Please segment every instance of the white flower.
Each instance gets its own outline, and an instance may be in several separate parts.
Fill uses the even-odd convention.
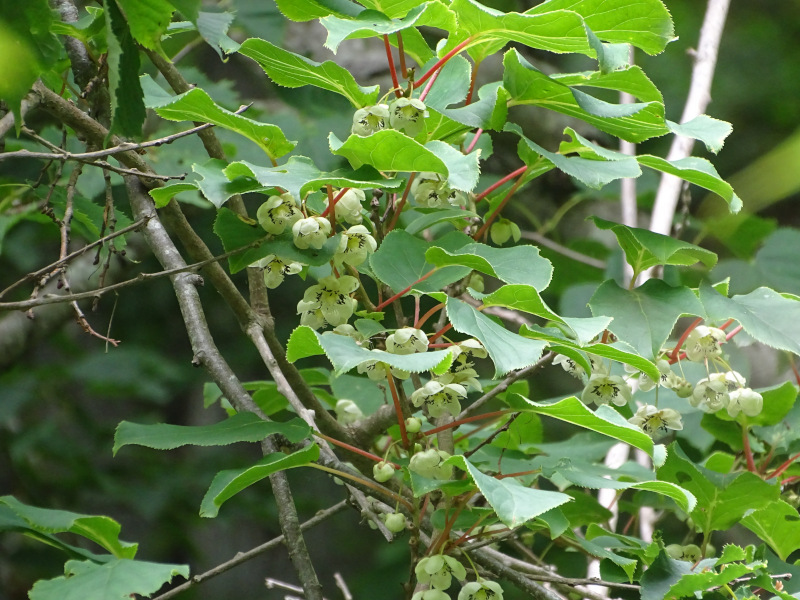
[[[558,354],[553,361],[553,365],[559,365],[569,374],[579,379],[585,374],[585,369],[571,358],[563,354]]]
[[[729,393],[729,402],[726,408],[730,417],[735,418],[741,412],[747,416],[754,417],[761,413],[763,406],[763,398],[761,395],[750,388],[740,388]]]
[[[681,430],[683,427],[680,413],[672,409],[666,408],[660,410],[656,407],[652,405],[644,405],[639,408],[634,416],[628,421],[639,428],[652,437],[659,437],[666,434],[669,429],[676,430]]]
[[[587,385],[584,389],[581,398],[584,403],[588,404],[595,403],[599,405],[611,402],[618,406],[623,406],[628,403],[631,398],[631,389],[621,376],[614,376],[598,373],[591,376]]]
[[[342,195],[336,203],[334,208],[335,218],[337,222],[345,222],[352,225],[359,225],[362,221],[362,204],[365,200],[365,194],[363,190],[355,188],[350,188]],[[326,196],[325,203],[327,207],[328,200]]]
[[[389,118],[391,127],[395,129],[402,130],[411,137],[414,137],[421,132],[424,126],[424,119],[428,114],[424,103],[418,99],[411,99],[402,97],[393,101],[389,106]]]
[[[718,381],[722,383],[726,386],[726,390],[730,393],[738,389],[743,388],[746,382],[745,378],[739,373],[735,371],[726,371],[728,372],[711,373],[708,379],[712,381]]]
[[[389,117],[389,107],[385,104],[379,104],[371,106],[367,106],[356,111],[353,117],[353,123],[351,131],[353,134],[364,137],[386,128]]]
[[[397,330],[386,338],[386,351],[393,354],[404,355],[427,351],[428,345],[428,339],[426,334],[421,330],[410,327],[404,327]]]
[[[434,588],[441,590],[446,590],[451,586],[453,577],[460,581],[466,580],[466,571],[463,565],[459,561],[452,557],[447,555],[436,555],[424,558],[418,562],[415,568],[415,573],[420,584],[429,584]]]
[[[269,197],[267,201],[262,204],[257,211],[257,220],[264,230],[273,235],[280,235],[287,227],[293,224],[303,216],[298,208],[292,195],[287,192],[279,196],[275,195]]]
[[[364,417],[363,413],[356,403],[348,399],[341,399],[336,402],[335,411],[338,422],[344,425],[349,425],[363,418]]]
[[[709,327],[701,325],[692,330],[686,340],[684,346],[687,358],[692,361],[697,362],[701,362],[708,359],[717,357],[722,354],[721,346],[726,340],[725,332],[717,328]]]
[[[495,582],[482,579],[477,581],[468,583],[463,586],[458,596],[458,600],[502,600],[503,596],[503,591],[500,585]]]
[[[294,243],[297,248],[304,249],[311,247],[318,249],[322,248],[328,237],[331,231],[331,227],[330,222],[325,218],[316,216],[298,220],[292,225],[292,231],[294,239]]]
[[[709,413],[716,412],[721,409],[727,407],[730,398],[727,389],[726,383],[717,379],[703,379],[697,383],[689,400],[693,407],[699,407],[705,412]]]
[[[466,397],[466,390],[462,385],[451,383],[443,384],[436,380],[432,380],[413,392],[411,396],[411,401],[414,406],[419,407],[425,407],[429,415],[433,418],[437,418],[447,413],[451,414],[454,417],[459,414],[461,407],[459,399]]]
[[[333,260],[338,264],[344,263],[353,266],[357,266],[363,263],[367,259],[368,255],[374,252],[377,248],[377,243],[367,228],[361,225],[355,225],[347,230],[342,234],[338,248]]]
[[[274,289],[278,287],[283,281],[285,276],[299,273],[302,271],[303,265],[297,262],[284,260],[273,254],[271,254],[256,262],[249,266],[264,269],[264,281],[267,288]]]
[[[669,383],[674,376],[668,361],[664,359],[660,359],[656,361],[656,366],[660,374],[659,381],[655,382],[647,375],[645,373],[641,373],[639,377],[639,389],[645,393],[658,385],[669,387]]]
[[[338,279],[332,276],[322,278],[317,285],[312,286],[307,289],[302,300],[298,305],[298,314],[304,315],[308,313],[316,314],[316,310],[320,312],[324,322],[336,326],[346,323],[352,315],[358,302],[349,295],[358,288],[358,280],[353,277],[344,275]],[[315,327],[308,322],[309,326]]]
[[[452,477],[453,466],[450,464],[443,464],[450,456],[447,452],[433,448],[414,454],[411,458],[409,465],[410,470],[424,477],[432,479],[448,480]]]
[[[412,596],[412,600],[450,600],[450,596],[442,591],[435,588],[433,588],[426,590],[417,592]]]

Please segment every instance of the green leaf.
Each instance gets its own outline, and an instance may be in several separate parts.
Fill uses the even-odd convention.
[[[1,496],[0,505],[5,505],[20,519],[25,523],[24,527],[28,532],[36,534],[70,533],[81,536],[97,544],[116,557],[121,558],[134,558],[138,545],[119,541],[120,524],[109,517],[86,515],[65,511],[40,508],[26,505],[12,496]]]
[[[495,511],[499,519],[508,527],[513,529],[542,514],[572,500],[570,496],[562,493],[528,488],[523,486],[512,478],[497,479],[483,473],[465,458],[459,455],[450,458],[445,462],[453,464],[470,475],[474,482],[489,504]]]
[[[589,187],[598,189],[617,179],[631,177],[638,177],[641,172],[636,160],[631,157],[620,157],[614,160],[608,160],[604,158],[590,159],[579,157],[567,157],[560,154],[549,152],[523,135],[521,128],[515,124],[509,122],[505,127],[505,131],[511,131],[519,135],[521,139],[518,149],[521,158],[526,164],[531,165],[538,164],[541,157],[562,171],[577,179]]]
[[[453,360],[449,350],[438,350],[406,355],[393,354],[380,350],[369,350],[357,344],[353,338],[330,332],[320,334],[306,326],[300,326],[294,330],[288,342],[287,358],[291,363],[298,359],[324,353],[334,367],[337,376],[363,364],[378,361],[395,368],[416,373],[432,370],[442,363]],[[315,345],[312,335],[318,341]]]
[[[466,106],[455,108],[442,107],[437,110],[446,117],[454,121],[472,128],[480,128],[486,130],[501,131],[506,123],[508,112],[508,102],[511,94],[502,86],[502,82],[493,82],[480,87],[477,92],[478,100],[473,102]]]
[[[655,447],[651,438],[640,429],[632,425],[613,409],[607,406],[599,406],[595,412],[590,409],[577,398],[570,397],[551,404],[537,403],[517,394],[509,396],[507,402],[513,410],[530,411],[555,418],[604,435],[626,443],[642,450],[652,457]]]
[[[695,594],[724,586],[739,578],[754,572],[755,568],[764,568],[767,563],[758,563],[751,565],[738,563],[734,564],[729,564],[719,571],[709,568],[705,563],[708,561],[701,561],[701,565],[694,566],[693,571],[700,571],[686,574],[676,583],[669,588],[664,598],[687,598],[696,597]]]
[[[276,472],[309,464],[319,458],[319,447],[315,444],[311,444],[305,448],[287,455],[279,452],[269,454],[253,465],[244,468],[221,471],[214,478],[201,503],[200,516],[210,518],[216,517],[222,504],[236,494]]]
[[[703,114],[698,116],[687,122],[682,124],[678,124],[667,120],[667,124],[673,134],[693,138],[699,140],[704,143],[709,151],[716,154],[722,149],[725,139],[729,136],[732,131],[732,127],[730,123],[716,119]]]
[[[287,422],[266,421],[252,413],[237,413],[224,421],[205,426],[185,426],[162,424],[143,425],[122,421],[115,431],[113,451],[115,455],[120,448],[126,445],[138,445],[161,450],[169,450],[186,445],[207,446],[227,445],[238,442],[256,442],[276,433],[286,436],[293,444],[307,437],[310,431],[308,425],[298,418]]]
[[[421,214],[404,227],[404,231],[409,234],[414,235],[442,222],[455,221],[477,217],[477,213],[460,208],[451,208],[449,209],[435,209],[430,212]]]
[[[777,500],[760,509],[746,515],[740,522],[767,543],[783,561],[786,561],[789,555],[800,547],[800,517],[796,508],[781,500]]]
[[[672,287],[660,280],[650,279],[641,286],[632,290],[626,290],[620,287],[612,280],[608,280],[599,286],[588,304],[594,316],[610,316],[614,318],[609,328],[618,338],[629,343],[644,357],[657,357],[670,334],[676,321],[682,314],[705,315],[705,310],[693,292],[688,287]]]
[[[419,6],[419,0],[363,0],[359,3],[370,9],[382,12],[387,16],[391,18],[396,18],[405,16],[411,9]]]
[[[700,261],[709,269],[716,264],[717,254],[689,243],[644,229],[626,226],[602,219],[598,217],[590,217],[598,228],[611,231],[615,234],[616,238],[635,274],[638,274],[656,265],[675,265],[690,266]]]
[[[539,359],[547,343],[542,341],[525,338],[506,329],[465,302],[449,297],[447,301],[446,308],[448,317],[455,331],[477,338],[484,346],[495,365],[495,378],[500,377],[513,370],[524,368],[536,363]]]
[[[753,473],[741,472],[725,475],[713,472],[691,462],[676,443],[670,445],[667,459],[664,465],[657,470],[658,478],[665,481],[671,481],[691,492],[697,499],[697,505],[689,513],[698,529],[705,533],[729,528],[739,521],[749,512],[767,507],[778,499],[780,491],[779,486],[769,484]]]
[[[157,114],[165,119],[175,121],[188,121],[208,123],[233,131],[252,141],[272,159],[279,158],[292,150],[296,143],[287,140],[280,128],[276,125],[266,124],[229,111],[216,104],[209,94],[199,88],[194,88],[184,93],[168,99],[148,96],[147,107],[154,109]]]
[[[536,14],[559,10],[575,11],[583,17],[586,26],[599,38],[609,42],[615,42],[633,45],[652,55],[662,52],[668,43],[674,40],[674,27],[668,10],[660,0],[604,0],[600,3],[596,0],[548,0],[528,10],[525,14]]]
[[[609,105],[567,85],[573,81],[579,84],[592,85],[586,78],[559,79],[545,75],[527,62],[516,50],[509,50],[503,58],[504,67],[503,86],[511,96],[510,105],[529,105],[538,106],[580,119],[595,126],[599,129],[628,141],[636,143],[669,133],[664,117],[664,104],[656,99],[633,105]],[[623,82],[625,75],[604,76],[603,81]],[[637,86],[648,92],[651,92],[638,81]],[[640,71],[636,71],[632,78],[636,78]]]
[[[68,561],[65,565],[65,576],[36,582],[29,593],[30,600],[126,600],[136,595],[150,597],[175,576],[189,577],[189,566],[129,560],[122,558],[99,564],[89,561]]]
[[[141,45],[151,50],[159,50],[161,38],[172,18],[173,6],[166,0],[116,0],[126,18],[133,38]]]
[[[333,14],[337,15],[355,17],[364,9],[348,0],[276,0],[276,4],[283,15],[288,19],[293,21],[302,22],[308,21],[327,16]]]
[[[490,275],[510,284],[522,284],[531,286],[537,290],[544,290],[550,282],[553,270],[550,261],[540,256],[538,248],[530,245],[523,245],[506,248],[496,248],[480,243],[473,243],[461,247],[452,253],[434,245],[425,254],[425,260],[438,267],[460,265]]]
[[[351,135],[343,142],[332,133],[328,136],[332,154],[345,157],[355,169],[367,164],[380,171],[419,172],[423,171],[439,173],[446,176],[450,187],[467,192],[472,191],[477,184],[479,173],[479,153],[475,152],[465,155],[442,141],[433,141],[423,145],[398,130],[386,129],[365,137]]]
[[[418,280],[436,268],[425,260],[426,252],[435,244],[450,251],[454,251],[468,244],[472,243],[472,239],[460,232],[451,232],[433,242],[429,242],[413,236],[402,230],[396,230],[387,235],[376,252],[370,256],[370,265],[376,277],[397,293],[413,285],[413,289],[424,293],[438,291],[444,286],[466,277],[471,271],[469,267],[455,266],[441,268],[423,281]]]
[[[187,191],[198,191],[198,184],[179,182],[167,185],[163,187],[155,188],[148,191],[154,201],[156,208],[161,208],[167,205],[171,199],[180,193]]]
[[[139,53],[128,26],[115,0],[105,0],[104,4],[108,35],[108,75],[112,117],[111,132],[117,132],[126,137],[140,137],[146,113],[143,98],[143,92],[139,82],[139,70],[140,66]]]
[[[666,600],[669,589],[683,577],[691,572],[692,567],[691,563],[670,558],[662,549],[658,556],[640,578],[641,588],[641,600]]]
[[[674,175],[689,182],[704,188],[718,195],[728,203],[731,212],[738,213],[742,207],[742,201],[734,192],[731,186],[721,178],[711,163],[703,158],[691,157],[670,161],[653,155],[638,155],[637,159],[641,165],[666,173]]]
[[[761,426],[770,426],[779,424],[786,416],[794,405],[798,393],[798,389],[796,385],[790,381],[786,381],[782,384],[766,389],[759,389],[758,392],[762,395],[763,401],[763,408],[761,413],[754,417],[748,417],[747,421],[750,425]]]
[[[630,65],[629,48],[628,44],[623,43],[617,44],[604,44],[587,25],[586,28],[587,38],[590,45],[595,52],[600,70],[604,74],[626,68]]]
[[[455,30],[456,24],[455,17],[452,11],[439,1],[421,3],[415,2],[413,8],[404,16],[400,18],[394,18],[377,10],[364,10],[354,19],[345,19],[334,16],[330,16],[320,19],[320,23],[327,29],[328,35],[324,45],[333,52],[337,52],[339,44],[345,40],[381,36],[395,33],[411,27],[430,26],[447,31]]]
[[[748,294],[727,298],[717,292],[706,283],[700,286],[700,298],[710,320],[720,321],[731,318],[739,322],[747,333],[756,340],[770,347],[788,351],[800,355],[800,299],[794,296],[783,296],[768,288],[761,287]]]
[[[331,61],[319,63],[283,49],[264,40],[256,38],[249,38],[241,45],[238,52],[256,61],[273,81],[280,86],[294,88],[310,85],[340,94],[345,97],[356,107],[360,107],[374,104],[379,94],[379,86],[363,87],[359,86],[350,72],[346,69]]]
[[[235,18],[235,14],[228,12],[204,12],[199,12],[195,22],[198,32],[203,38],[216,52],[220,59],[224,59],[223,52],[228,53],[232,53],[238,51],[239,45],[227,35],[230,26]]]
[[[192,165],[192,170],[201,177],[194,185],[218,210],[231,197],[237,194],[242,194],[250,192],[262,191],[266,189],[253,180],[242,177],[230,179],[225,175],[226,161],[219,159],[210,159],[201,165],[196,163]]]
[[[387,178],[372,167],[365,165],[355,170],[343,168],[328,172],[319,170],[311,159],[303,156],[292,156],[285,164],[274,167],[263,167],[244,161],[231,163],[224,171],[225,175],[232,180],[238,177],[251,177],[256,179],[263,189],[274,188],[281,188],[292,194],[299,202],[310,192],[318,190],[328,185],[341,188],[348,187],[363,189],[379,188],[393,190],[399,189],[404,183],[403,179]]]

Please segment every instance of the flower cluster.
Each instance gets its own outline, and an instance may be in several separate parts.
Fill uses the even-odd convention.
[[[366,137],[390,127],[403,132],[412,137],[414,137],[423,131],[425,119],[429,114],[424,103],[417,98],[400,97],[392,101],[389,105],[381,103],[361,108],[354,113],[351,134]]]

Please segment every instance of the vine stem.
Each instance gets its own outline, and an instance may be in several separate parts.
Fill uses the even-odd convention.
[[[773,471],[767,478],[768,479],[776,478],[782,474],[800,457],[800,453],[793,456],[787,460]]]
[[[690,334],[696,327],[702,323],[703,319],[701,318],[697,318],[688,326],[679,339],[675,347],[670,355],[670,362],[675,362],[677,359],[681,348],[683,344]]]
[[[395,96],[399,98],[402,94],[401,87],[398,80],[396,70],[389,40],[388,34],[384,34],[383,37],[386,54],[389,68],[393,84]]]
[[[385,365],[386,374],[392,396],[399,428],[400,428],[401,437],[403,444],[407,450],[410,446],[409,438],[407,434],[403,412],[393,375],[389,366]]]
[[[442,431],[455,428],[463,424],[475,421],[493,418],[514,412],[514,410],[506,410],[496,411],[473,416],[458,420],[452,422],[421,433],[425,436],[433,435]]]
[[[397,46],[398,50],[401,74],[404,78],[407,78],[407,72],[406,59],[404,49],[404,45],[401,30],[396,33]]]
[[[426,98],[432,86],[438,77],[442,70],[443,69],[438,69],[433,75],[430,79],[421,93],[418,100],[422,101]]]
[[[489,194],[507,182],[522,174],[527,170],[528,166],[524,166],[517,169],[490,186],[485,190],[476,196],[475,201],[476,203],[485,198]]]
[[[416,172],[411,172],[400,202],[396,205],[394,213],[384,235],[392,231],[396,224],[407,200],[410,189],[416,175]]]
[[[520,176],[497,207],[495,210],[479,229],[472,237],[475,241],[481,239],[496,218],[523,182],[523,177]]]
[[[338,477],[345,478],[351,480],[390,497],[404,506],[411,512],[413,509],[412,505],[403,497],[388,489],[374,483],[368,479],[355,476],[339,470],[315,463],[310,463],[306,466],[327,472]]]
[[[385,300],[375,307],[375,311],[380,311],[388,305],[400,298],[412,289],[414,285],[415,285],[423,281],[429,277],[439,269],[435,268],[430,271],[414,282],[393,296]]]
[[[420,318],[415,322],[414,327],[419,330],[429,318],[434,314],[443,308],[444,308],[445,304],[444,303],[440,303],[435,306],[429,310]]]
[[[467,148],[464,152],[464,154],[469,154],[472,152],[476,145],[484,130],[482,128],[478,128],[475,133],[474,137]]]
[[[414,84],[415,89],[419,87],[453,57],[466,47],[473,41],[473,37],[470,36],[455,47],[437,62],[418,80]]]
[[[748,470],[753,473],[756,473],[757,471],[754,461],[752,450],[750,446],[749,437],[749,427],[746,426],[742,428],[742,436],[745,456]]]
[[[471,74],[469,90],[467,96],[465,100],[465,106],[469,105],[472,101],[476,83],[478,69],[481,63],[481,62],[476,60]]]
[[[334,197],[332,191],[332,187],[329,183],[326,187],[329,201],[328,205],[320,215],[321,217],[325,217],[332,212],[335,216],[335,211],[334,209],[336,204],[350,188],[342,188]],[[331,221],[332,229],[335,224],[335,217],[331,216]]]
[[[741,325],[738,325],[737,327],[732,330],[731,331],[731,332],[726,335],[726,341],[728,341],[734,337],[736,335],[743,329]]]
[[[333,444],[365,457],[375,462],[385,462],[393,466],[398,471],[401,467],[397,464],[389,461],[385,461],[382,457],[376,455],[326,435],[319,432],[313,432],[314,435]]]

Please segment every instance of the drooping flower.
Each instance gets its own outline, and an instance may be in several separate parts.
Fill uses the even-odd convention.
[[[334,209],[335,218],[337,222],[345,222],[352,225],[359,225],[362,221],[362,204],[365,200],[365,194],[363,190],[356,188],[349,188],[336,203]],[[325,203],[327,207],[328,200],[326,196]]]
[[[553,361],[553,365],[560,365],[564,371],[576,378],[581,379],[585,373],[584,368],[571,358],[563,354],[558,354]]]
[[[414,137],[421,132],[424,126],[424,119],[428,116],[428,112],[424,103],[418,99],[401,97],[393,101],[389,106],[389,119],[391,127],[395,129],[402,130],[409,136]]]
[[[387,337],[385,343],[386,347],[386,351],[393,354],[404,355],[427,351],[428,345],[428,339],[426,334],[421,330],[411,327],[406,327],[395,330],[395,332]]]
[[[291,226],[303,216],[301,212],[298,208],[292,195],[288,193],[284,193],[279,196],[275,195],[271,196],[258,208],[256,216],[259,223],[264,230],[273,235],[279,235],[284,232],[287,226]]]
[[[584,403],[588,404],[595,403],[598,405],[612,403],[618,406],[623,406],[629,402],[631,398],[631,389],[621,376],[615,376],[598,373],[591,376],[587,385],[584,389],[581,398]]]
[[[320,279],[318,284],[308,288],[298,306],[298,314],[301,314],[301,323],[306,313],[313,313],[320,312],[324,322],[336,326],[346,323],[352,315],[358,302],[349,296],[358,288],[358,280],[354,277],[344,275],[338,278],[331,276]]]
[[[355,225],[347,230],[342,234],[336,254],[334,256],[334,261],[338,264],[348,264],[352,266],[357,266],[363,263],[367,259],[368,255],[374,252],[377,248],[377,243],[367,228],[361,225]]]
[[[278,288],[284,280],[285,276],[300,273],[303,267],[301,263],[282,259],[273,254],[271,254],[249,266],[264,269],[264,281],[267,288],[272,289]]]
[[[451,556],[440,554],[424,558],[418,562],[415,568],[415,573],[420,584],[429,584],[434,588],[441,590],[446,590],[451,586],[453,576],[459,581],[464,581],[466,578],[466,571],[464,567],[458,560]]]
[[[414,406],[419,407],[425,407],[429,415],[433,418],[437,418],[447,413],[451,414],[454,417],[458,415],[461,409],[460,398],[466,397],[466,389],[461,385],[453,383],[443,384],[436,380],[432,380],[413,392],[411,396],[411,401]]]
[[[335,408],[336,417],[338,422],[344,425],[348,425],[358,421],[364,417],[363,413],[356,403],[348,399],[341,399],[337,401]]]
[[[331,227],[329,220],[322,217],[316,216],[298,220],[292,225],[292,231],[294,239],[294,243],[297,248],[304,249],[311,247],[318,249],[322,248],[330,233]]]
[[[660,437],[666,434],[670,429],[675,430],[681,430],[683,427],[680,413],[672,409],[667,408],[659,409],[655,406],[651,405],[644,405],[639,408],[633,417],[628,421],[639,428],[652,437]]]
[[[702,379],[695,386],[692,395],[689,399],[691,405],[700,408],[705,412],[709,413],[716,412],[721,409],[727,407],[730,399],[726,383],[717,379]]]
[[[376,104],[378,105],[368,106],[357,110],[354,114],[351,132],[356,135],[364,137],[371,135],[386,128],[389,117],[389,107],[385,104]]]
[[[750,388],[739,388],[729,393],[729,401],[726,408],[730,417],[735,418],[741,412],[747,416],[754,417],[761,413],[763,406],[763,396]]]
[[[500,585],[495,582],[480,578],[477,581],[468,583],[463,586],[458,596],[458,600],[502,600],[503,596],[503,591]]]
[[[413,596],[412,595],[412,600],[450,600],[450,596],[444,592],[438,589],[434,588],[430,588],[430,589],[422,591],[415,592]]]
[[[433,448],[414,454],[411,458],[409,465],[410,470],[422,476],[431,479],[448,480],[452,477],[453,465],[443,463],[451,456],[447,452]]]
[[[726,340],[725,332],[720,329],[701,325],[691,331],[685,342],[684,348],[688,359],[695,362],[701,362],[710,358],[716,358],[722,354],[721,346]]]
[[[654,381],[649,376],[642,372],[639,377],[639,389],[644,392],[647,392],[657,386],[662,386],[669,387],[670,380],[676,376],[671,370],[669,362],[664,359],[658,359],[656,362],[656,366],[660,374],[658,381]]]

